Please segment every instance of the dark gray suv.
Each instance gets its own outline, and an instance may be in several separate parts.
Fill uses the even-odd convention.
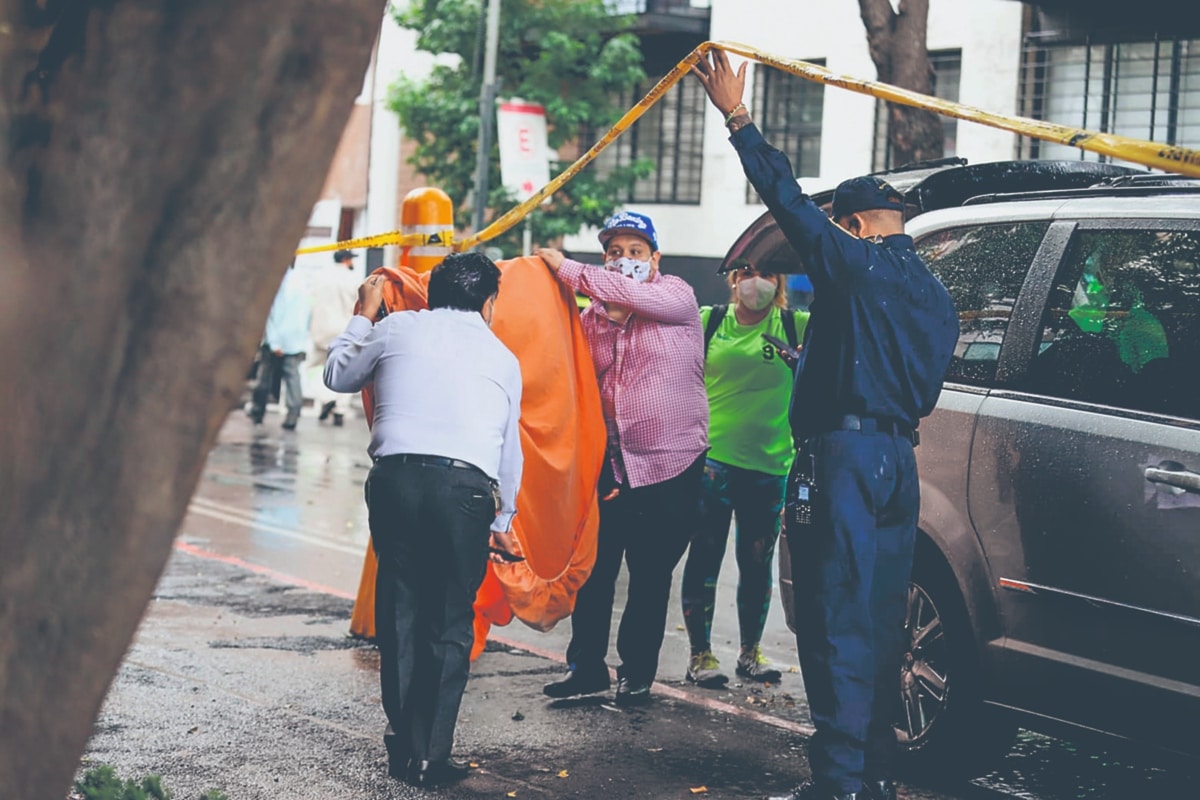
[[[907,193],[916,248],[953,295],[960,318],[960,338],[937,409],[921,424],[918,457],[922,490],[918,545],[906,619],[909,645],[898,684],[904,707],[896,730],[912,764],[974,773],[1007,748],[1018,725],[1046,731],[1102,733],[1184,753],[1200,754],[1200,379],[1200,182],[1091,164],[1013,165],[944,166],[888,177]],[[736,242],[727,258],[794,266],[799,260],[766,214]],[[781,595],[791,625],[791,588],[785,540],[781,550]]]

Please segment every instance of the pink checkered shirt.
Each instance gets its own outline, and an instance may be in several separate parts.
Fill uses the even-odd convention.
[[[566,259],[558,271],[558,278],[566,285],[594,299],[581,318],[599,382],[613,468],[619,482],[634,489],[676,477],[708,449],[708,405],[704,380],[703,336],[695,293],[680,277],[660,274],[641,284],[616,272]],[[623,325],[610,320],[605,310],[607,301],[634,310]]]

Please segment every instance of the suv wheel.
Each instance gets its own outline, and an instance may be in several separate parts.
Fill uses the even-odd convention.
[[[1017,727],[983,704],[980,667],[966,609],[949,568],[939,558],[928,556],[919,549],[910,584],[905,621],[905,650],[901,667],[899,719],[896,726],[898,742],[907,766],[919,776],[959,780],[985,773],[1010,747]]]

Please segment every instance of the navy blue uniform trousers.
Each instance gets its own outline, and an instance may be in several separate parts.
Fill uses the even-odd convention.
[[[807,438],[792,470],[813,468],[812,523],[801,527],[788,522],[787,534],[794,584],[798,653],[816,732],[808,748],[814,781],[835,794],[861,791],[864,780],[891,778],[895,736],[892,726],[898,713],[900,664],[908,581],[911,573],[919,502],[919,489],[912,441],[886,432],[834,431]]]

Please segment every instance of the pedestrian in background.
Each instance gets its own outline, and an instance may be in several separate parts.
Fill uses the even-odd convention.
[[[371,540],[379,562],[376,584],[376,622],[383,707],[389,723],[385,736],[391,776],[423,787],[452,782],[467,776],[468,765],[450,756],[458,712],[467,681],[473,637],[474,598],[483,578],[490,545],[493,559],[515,555],[510,531],[523,464],[518,425],[523,387],[517,359],[490,330],[501,271],[481,253],[451,254],[430,273],[427,310],[396,312],[373,324],[373,316],[382,304],[385,276],[368,277],[359,290],[360,310],[329,348],[324,380],[334,392],[354,392],[373,381],[375,404],[369,452],[374,461],[366,485]]]
[[[543,692],[554,699],[606,691],[611,683],[606,665],[616,581],[623,559],[629,571],[628,593],[619,628],[616,648],[621,661],[615,700],[620,706],[648,703],[665,630],[672,574],[695,528],[701,477],[707,445],[708,409],[704,389],[702,334],[694,291],[683,279],[659,272],[661,255],[652,221],[645,215],[626,212],[608,218],[599,237],[605,252],[605,266],[588,266],[547,248],[537,252],[562,284],[593,298],[580,317],[598,379],[608,438],[607,455],[599,487],[601,506],[596,560],[591,574],[578,593],[572,619],[572,637],[567,650],[568,672],[564,679],[545,685]]]
[[[309,368],[318,378],[313,384],[313,398],[320,409],[318,421],[323,422],[331,416],[334,426],[342,426],[349,396],[337,394],[326,387],[320,376],[323,372],[329,346],[344,329],[349,319],[353,316],[360,280],[354,268],[355,254],[348,250],[337,250],[333,256],[333,264],[316,271],[312,278],[312,314],[310,332],[313,348],[313,359]]]
[[[846,180],[835,189],[831,219],[800,189],[788,157],[765,142],[743,103],[745,64],[734,74],[725,52],[715,51],[694,69],[714,106],[722,113],[747,177],[806,267],[815,295],[788,419],[799,449],[789,476],[785,510],[794,585],[798,651],[815,731],[808,747],[812,778],[781,800],[895,800],[892,772],[906,597],[912,565],[920,497],[914,450],[918,421],[933,410],[958,336],[958,321],[950,295],[919,257],[904,230],[904,196],[880,178],[868,176]]]
[[[307,288],[297,273],[293,262],[286,271],[269,313],[261,353],[258,383],[252,394],[252,401],[249,415],[255,424],[261,424],[267,403],[277,376],[281,378],[286,415],[281,427],[288,430],[295,429],[301,412],[303,400],[300,367],[308,349],[311,303]]]
[[[691,652],[686,671],[686,680],[706,688],[719,688],[729,681],[712,650],[711,634],[718,578],[726,548],[731,518],[736,517],[735,550],[739,576],[736,600],[740,635],[736,674],[751,681],[777,683],[782,675],[762,653],[761,641],[772,594],[772,562],[779,533],[786,477],[794,455],[787,415],[793,380],[792,366],[763,336],[770,336],[794,349],[803,334],[809,315],[787,309],[787,287],[783,276],[760,271],[745,262],[728,273],[731,305],[700,308],[705,335],[705,379],[710,416],[708,452],[702,484],[699,522],[690,544],[683,574],[681,600]]]

